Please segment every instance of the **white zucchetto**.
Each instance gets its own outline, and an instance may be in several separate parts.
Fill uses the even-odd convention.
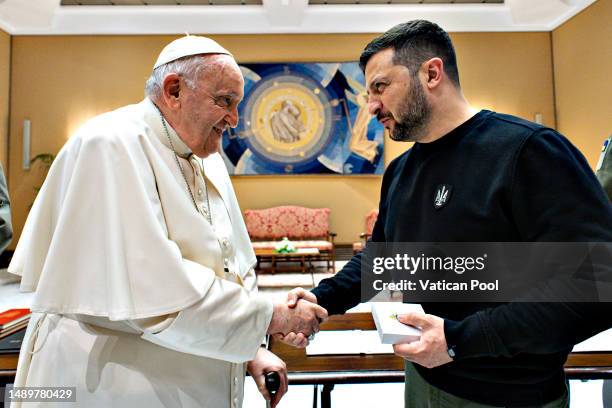
[[[213,40],[205,37],[199,36],[187,35],[187,36],[177,39],[165,46],[154,65],[153,70],[160,66],[187,56],[202,54],[226,54],[232,56],[232,54]]]

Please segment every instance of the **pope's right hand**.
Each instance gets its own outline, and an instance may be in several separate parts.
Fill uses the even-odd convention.
[[[267,332],[270,334],[279,334],[286,335],[290,333],[299,333],[303,336],[306,337],[319,331],[319,324],[328,318],[327,311],[323,308],[316,304],[316,297],[315,302],[303,301],[299,301],[275,304],[271,322]]]
[[[286,305],[291,308],[295,308],[298,303],[305,303],[305,301],[315,304],[318,303],[315,295],[311,292],[307,291],[300,287],[288,291]],[[309,343],[308,335],[300,332],[293,331],[285,334],[278,333],[273,335],[276,339],[297,348],[305,348]]]

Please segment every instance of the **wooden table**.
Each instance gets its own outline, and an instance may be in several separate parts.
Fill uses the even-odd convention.
[[[318,386],[322,386],[321,395],[322,407],[331,407],[331,392],[335,384],[384,383],[404,381],[404,359],[391,354],[356,355],[306,356],[305,349],[297,349],[271,338],[270,349],[287,363],[289,383],[296,385],[315,385],[315,407],[318,396]],[[566,376],[570,379],[612,379],[612,352],[572,352],[568,357],[565,366]],[[349,313],[344,315],[334,316],[321,326],[321,330],[376,330],[370,313]],[[13,382],[16,371],[19,354],[19,349],[9,353],[0,354],[0,386]]]
[[[318,386],[322,385],[321,396],[321,407],[326,408],[331,407],[331,392],[336,384],[380,383],[397,382],[404,382],[404,360],[392,354],[307,356],[304,349],[297,349],[271,338],[270,349],[287,363],[289,384],[310,384],[315,385],[315,408]],[[606,352],[574,352],[569,355],[565,365],[566,376],[570,379],[607,379],[612,378],[612,353]],[[371,313],[349,313],[344,315],[334,316],[321,326],[321,330],[376,330]]]
[[[255,249],[255,253],[257,260],[256,270],[262,272],[269,271],[273,273],[281,270],[284,271],[299,271],[303,273],[313,269],[312,261],[318,259],[320,255],[318,248],[303,248],[295,252],[283,253],[279,253],[272,249]],[[278,268],[277,263],[281,262],[283,263],[294,262],[298,262],[300,265],[294,268],[288,267]],[[271,267],[262,268],[260,263],[270,263]]]

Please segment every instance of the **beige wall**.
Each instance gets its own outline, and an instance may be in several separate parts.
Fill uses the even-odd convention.
[[[554,73],[556,92],[557,129],[566,136],[585,154],[591,166],[595,167],[600,153],[603,140],[612,134],[612,84],[610,68],[612,64],[612,46],[610,42],[612,38],[612,0],[599,0],[581,13],[553,31]]]
[[[0,162],[5,172],[7,171],[8,163],[8,143],[9,121],[9,105],[10,59],[11,40],[10,35],[0,29]]]
[[[88,118],[121,105],[139,101],[143,96],[142,86],[159,51],[173,36],[56,36],[52,37],[14,36],[13,41],[10,186],[14,204],[14,224],[19,235],[34,194],[34,186],[40,184],[44,173],[35,168],[26,173],[20,168],[22,124],[24,119],[32,120],[32,155],[44,152],[57,152],[72,132]],[[554,125],[553,98],[550,33],[458,33],[453,35],[459,57],[461,79],[466,96],[478,107],[486,107],[532,119],[536,112],[542,112],[545,124]],[[330,207],[332,211],[332,229],[338,233],[338,242],[347,243],[356,240],[363,227],[363,218],[370,209],[377,206],[381,176],[284,176],[252,177],[234,177],[234,184],[242,209],[287,204]],[[265,35],[239,36],[213,36],[223,45],[233,51],[239,62],[288,61],[337,61],[356,60],[363,47],[374,35],[297,35],[287,36]],[[387,163],[406,149],[407,144],[386,141],[385,159]]]

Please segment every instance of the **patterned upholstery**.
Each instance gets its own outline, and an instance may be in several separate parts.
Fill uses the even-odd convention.
[[[247,229],[252,240],[275,239],[280,239],[287,237],[292,240],[296,239],[327,238],[329,231],[329,220],[330,210],[326,208],[313,209],[295,206],[282,206],[265,209],[257,210],[246,210],[244,215]]]
[[[297,206],[280,206],[271,208],[255,210],[246,210],[244,214],[245,222],[254,250],[263,249],[274,249],[279,240],[285,237],[289,238],[296,248],[316,248],[320,251],[313,259],[319,261],[325,261],[329,270],[335,271],[334,233],[330,232],[329,228],[330,208],[319,208],[313,209]],[[257,270],[260,266],[261,256],[258,256]],[[273,264],[272,271],[276,270]]]

